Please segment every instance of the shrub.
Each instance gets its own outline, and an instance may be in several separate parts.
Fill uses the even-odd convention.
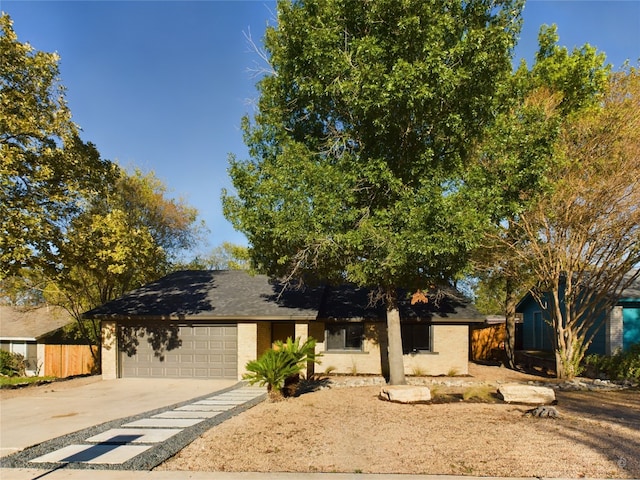
[[[468,388],[464,390],[462,397],[464,401],[475,400],[481,402],[491,402],[493,399],[493,395],[495,391],[493,388],[487,385],[476,385]]]
[[[268,350],[258,359],[247,363],[246,367],[247,373],[243,375],[243,379],[248,381],[251,385],[258,384],[262,386],[266,385],[271,400],[276,401],[294,393],[301,373],[306,367],[308,362],[320,363],[317,359],[320,355],[316,355],[315,350],[316,340],[310,337],[301,345],[299,337],[295,341],[288,337],[287,342],[276,341],[273,349]]]
[[[597,355],[590,355],[585,358],[585,363],[595,369],[598,374],[605,374],[609,379],[616,380],[622,380],[626,379],[633,380],[640,380],[640,343],[631,345],[627,352],[618,351],[613,355],[609,356]]]
[[[23,355],[2,350],[0,350],[0,374],[7,376],[25,376],[26,362]]]

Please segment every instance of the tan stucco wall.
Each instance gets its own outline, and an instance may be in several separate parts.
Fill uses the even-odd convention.
[[[47,365],[46,364],[45,345],[41,343],[38,343],[36,348],[37,354],[37,371],[39,376],[43,376]]]
[[[410,355],[404,355],[405,374],[410,375],[468,375],[468,325],[433,325],[432,329],[433,341],[433,353]]]
[[[386,327],[384,323],[365,323],[365,343],[363,352],[326,352],[326,345],[324,335],[324,324],[320,322],[296,323],[295,334],[304,341],[309,335],[318,341],[316,351],[323,354],[320,365],[315,365],[314,369],[309,369],[308,374],[328,371],[344,374],[385,374],[382,370],[386,362],[381,357],[381,351],[386,354],[386,347],[384,331]],[[432,330],[434,352],[404,356],[405,375],[445,375],[453,373],[463,375],[468,373],[468,325],[433,325]],[[245,367],[248,362],[254,360],[271,347],[271,322],[248,322],[237,324],[238,345],[237,360],[238,379],[240,380],[246,371]],[[118,363],[116,322],[102,321],[102,379],[115,379],[118,375]]]
[[[237,328],[237,362],[238,379],[241,380],[243,375],[247,372],[245,367],[248,362],[257,359],[258,339],[258,323],[238,323]]]
[[[101,354],[101,364],[102,378],[105,380],[118,378],[118,359],[117,336],[117,329],[115,321],[101,321],[101,335],[102,339]]]
[[[433,353],[427,353],[404,355],[405,375],[441,375],[454,374],[463,375],[468,374],[468,325],[434,325],[432,329],[433,341]],[[325,352],[326,346],[323,338],[317,349],[323,353],[320,366],[316,366],[316,372],[322,372],[329,371],[333,373],[348,374],[382,374],[383,362],[381,358],[381,350],[386,352],[386,344],[380,345],[384,338],[385,324],[366,323],[365,328],[365,342],[363,352]]]

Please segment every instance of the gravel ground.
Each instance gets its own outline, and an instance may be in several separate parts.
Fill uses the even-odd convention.
[[[65,468],[143,470],[192,470],[208,471],[413,473],[513,476],[640,478],[640,390],[636,388],[607,392],[607,386],[587,380],[565,384],[553,379],[520,373],[503,368],[470,364],[470,377],[409,378],[411,383],[428,384],[437,397],[431,404],[415,405],[392,404],[378,399],[380,377],[332,377],[330,389],[322,381],[314,386],[322,388],[279,403],[260,402],[253,408],[236,409],[190,428],[122,465],[70,464]],[[499,385],[508,382],[544,384],[556,387],[561,418],[556,420],[524,417],[524,413],[529,407],[501,403],[492,394]],[[1,467],[26,467],[29,460],[58,448],[84,441],[88,437],[133,421],[192,402],[193,400],[100,425],[44,443],[0,460]],[[29,387],[23,390],[1,391],[0,398],[27,394],[28,390],[47,387]],[[462,394],[477,386],[479,397],[462,402]],[[73,388],[74,382],[94,382],[94,378],[66,381],[63,388]],[[40,464],[42,468],[57,468],[58,464]]]
[[[380,386],[346,387],[358,383],[376,382],[376,379],[335,379],[345,388],[326,388],[277,403],[264,402],[207,432],[175,456],[159,466],[158,470],[250,471],[265,472],[341,472],[472,475],[478,476],[640,478],[640,391],[636,389],[605,391],[605,385],[594,391],[571,391],[556,384],[560,419],[532,418],[524,415],[529,406],[504,404],[492,394],[500,383],[516,381],[555,384],[556,380],[520,374],[503,368],[473,366],[471,377],[420,379],[419,383],[431,383],[437,398],[431,404],[404,405],[381,401],[378,397]],[[472,388],[479,386],[479,397],[463,401],[462,394]]]
[[[179,433],[156,445],[141,454],[122,464],[103,464],[69,463],[64,468],[85,469],[134,470],[150,470],[174,455],[194,440],[213,427],[252,407],[263,400],[263,396],[192,426],[184,429]],[[64,447],[75,444],[84,444],[86,439],[110,429],[119,428],[124,424],[145,418],[192,403],[199,400],[209,398],[212,394],[208,394],[201,397],[129,417],[123,418],[108,422],[47,441],[0,459],[0,468],[33,468],[34,464],[28,464],[30,460]],[[70,388],[93,380],[87,379],[78,379],[79,381],[60,382],[63,388]],[[38,468],[47,469],[54,469],[59,467],[59,463],[38,463]],[[21,395],[20,390],[12,389],[4,393],[13,396]],[[221,393],[238,388],[236,386],[216,393]],[[26,389],[38,388],[34,386]],[[22,394],[28,393],[23,390]]]

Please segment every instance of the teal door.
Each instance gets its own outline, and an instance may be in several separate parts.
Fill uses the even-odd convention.
[[[627,352],[631,345],[636,343],[640,343],[640,305],[638,306],[623,307],[623,350]]]

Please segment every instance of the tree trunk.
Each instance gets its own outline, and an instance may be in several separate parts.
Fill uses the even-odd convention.
[[[554,353],[555,353],[555,358],[556,368],[555,366],[556,374],[556,378],[561,379],[566,379],[566,373],[564,367],[564,355],[566,355],[557,348]]]
[[[402,385],[406,384],[404,372],[403,353],[401,333],[400,314],[395,289],[389,289],[386,293],[387,326],[389,363],[389,385]]]
[[[513,277],[507,276],[505,291],[506,289],[505,308],[506,328],[505,351],[507,364],[508,368],[515,369],[515,341],[516,319],[516,309],[517,299],[515,295],[514,282]]]

